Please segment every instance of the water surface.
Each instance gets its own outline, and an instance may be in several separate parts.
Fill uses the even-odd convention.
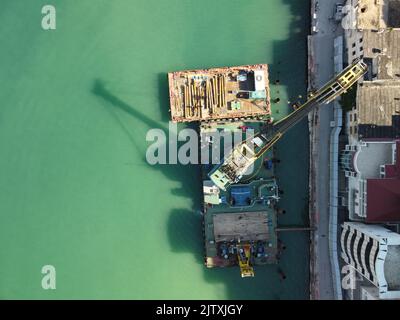
[[[200,207],[199,168],[188,166],[150,166],[145,162],[146,134],[150,128],[168,127],[168,92],[166,72],[184,69],[259,63],[271,63],[272,80],[279,78],[281,85],[272,87],[272,93],[285,102],[273,112],[276,119],[288,112],[286,101],[305,92],[306,36],[308,28],[308,1],[302,0],[171,0],[167,1],[155,0],[51,0],[57,11],[57,30],[44,32],[41,27],[41,8],[50,1],[1,0],[1,25],[0,34],[0,298],[58,298],[207,299],[275,299],[308,297],[308,240],[306,234],[287,234],[282,237],[288,246],[281,263],[288,279],[280,283],[276,266],[256,269],[256,278],[241,280],[238,268],[206,270],[202,264],[201,217],[196,213]],[[277,171],[284,193],[282,204],[287,212],[280,221],[282,225],[306,224],[306,214],[308,145],[306,123],[301,123],[278,146],[278,155],[282,161]],[[57,272],[57,290],[44,291],[41,287],[41,267],[48,264],[55,265]]]

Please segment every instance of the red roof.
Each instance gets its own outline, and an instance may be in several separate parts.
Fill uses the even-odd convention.
[[[385,165],[385,178],[381,179],[367,179],[367,215],[366,222],[400,222],[400,141],[396,141],[396,164]]]
[[[367,179],[367,215],[366,222],[396,222],[400,221],[400,178],[390,179]]]
[[[399,170],[398,169],[399,166],[397,165],[385,165],[385,177],[388,178],[395,178],[399,176],[400,174]]]
[[[396,178],[394,177],[400,178],[400,141],[396,141],[396,157],[395,164],[390,164],[385,166],[385,177],[388,178]]]

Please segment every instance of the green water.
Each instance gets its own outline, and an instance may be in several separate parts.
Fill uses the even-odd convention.
[[[282,237],[288,247],[281,262],[288,279],[280,283],[276,266],[256,269],[256,278],[241,280],[238,268],[206,270],[202,264],[201,218],[196,212],[201,206],[198,167],[182,166],[149,166],[144,159],[147,143],[144,139],[149,128],[166,128],[168,124],[168,91],[166,72],[181,69],[259,63],[271,63],[272,79],[279,78],[282,86],[272,86],[272,94],[286,101],[291,97],[305,92],[306,37],[308,26],[308,5],[306,0],[171,0],[167,1],[155,0],[45,0],[2,0],[0,6],[0,85],[0,298],[71,298],[196,299],[238,298],[275,299],[308,297],[308,240],[306,234],[286,234]],[[281,203],[288,213],[279,220],[281,225],[306,224],[306,213],[308,144],[306,123],[302,123],[278,144],[277,154],[282,161],[278,170],[281,185],[285,192]],[[57,30],[44,32],[41,27],[41,7],[50,3],[57,8]],[[57,290],[43,290],[41,268],[48,264],[54,265],[57,272]],[[274,116],[278,118],[290,110],[284,104]]]

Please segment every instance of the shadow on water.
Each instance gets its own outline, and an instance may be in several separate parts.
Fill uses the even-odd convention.
[[[101,98],[108,103],[107,106],[114,107],[108,110],[116,119],[121,128],[125,133],[135,147],[137,151],[141,156],[142,164],[147,166],[151,166],[147,162],[145,155],[146,150],[139,148],[135,137],[132,132],[129,131],[127,127],[118,117],[114,112],[114,108],[118,108],[148,126],[148,129],[155,128],[159,128],[167,133],[168,128],[161,123],[149,117],[131,106],[109,91],[106,87],[104,82],[100,79],[95,79],[92,91],[93,94]],[[199,204],[200,200],[200,194],[201,190],[199,186],[199,169],[197,165],[184,165],[177,164],[173,165],[155,165],[151,167],[162,172],[170,181],[177,181],[181,183],[182,187],[171,190],[171,194],[178,196],[185,197],[193,199],[193,203]]]
[[[279,266],[256,267],[256,277],[251,279],[241,279],[238,268],[217,269],[203,269],[204,279],[210,283],[224,284],[226,292],[222,295],[229,299],[309,299],[308,234],[293,233],[288,236],[284,235],[283,241],[288,244]],[[193,203],[192,211],[184,209],[174,209],[170,213],[167,229],[172,252],[191,252],[196,258],[197,263],[203,264],[204,253],[202,231],[202,218],[199,213],[201,206],[201,186],[199,165],[157,165],[153,169],[160,170],[168,179],[181,182],[181,188],[172,190],[171,194],[192,199]],[[282,224],[304,224],[304,219],[299,223],[299,217],[305,216],[301,213],[305,205],[308,187],[308,133],[306,119],[290,131],[276,147],[276,153],[282,162],[277,169],[277,175],[285,192],[280,205],[286,209],[287,213],[282,220]],[[270,63],[271,76],[271,82],[277,79],[285,88],[290,98],[300,95],[306,96],[306,80],[307,50],[306,37],[309,27],[308,8],[303,1],[293,0],[281,0],[290,6],[293,15],[301,15],[301,19],[293,20],[290,27],[291,32],[286,40],[275,42],[273,59]],[[166,73],[157,74],[159,103],[162,123],[155,121],[137,110],[108,91],[101,80],[96,80],[93,89],[93,93],[106,101],[111,105],[124,111],[133,117],[146,124],[149,128],[158,128],[167,129],[164,124],[168,122],[170,118],[169,112],[168,81]],[[271,94],[272,98],[279,96],[279,85],[272,87]],[[283,282],[279,279],[278,271],[282,267],[287,277]],[[276,108],[289,108],[285,102]],[[130,132],[123,128],[124,132]]]
[[[170,214],[167,227],[170,244],[173,252],[179,253],[182,252],[191,252],[195,256],[197,264],[203,264],[204,258],[204,253],[202,237],[202,218],[200,214],[194,214],[188,210],[174,209]]]
[[[308,184],[309,150],[308,122],[307,117],[290,130],[286,134],[275,146],[275,157],[282,161],[275,168],[279,186],[284,192],[279,203],[279,207],[283,208],[287,213],[278,216],[278,226],[308,226]],[[285,4],[289,4],[293,17],[290,27],[290,35],[286,40],[273,43],[273,63],[271,67],[271,83],[278,79],[280,84],[271,86],[271,97],[278,95],[281,84],[286,87],[287,95],[290,102],[284,101],[275,108],[275,112],[293,111],[292,104],[298,101],[304,102],[306,97],[308,68],[307,63],[307,37],[310,26],[310,4],[305,5],[304,1],[284,0]],[[278,235],[287,246],[279,265],[286,275],[284,298],[309,299],[309,232],[286,232]]]
[[[167,73],[159,73],[158,76],[158,92],[159,102],[161,114],[161,119],[163,123],[167,123],[170,119],[169,104],[169,89],[168,78]]]
[[[100,97],[106,101],[111,105],[122,110],[123,111],[144,123],[150,128],[159,128],[162,124],[150,118],[141,112],[137,111],[136,109],[113,94],[107,89],[105,84],[103,80],[99,79],[95,79],[94,84],[92,89],[92,93]],[[163,129],[166,130],[165,126]]]
[[[170,180],[181,182],[181,188],[171,189],[171,194],[192,199],[193,203],[192,211],[181,209],[176,209],[171,212],[167,227],[169,238],[173,252],[189,252],[193,253],[198,264],[203,264],[203,260],[202,223],[200,212],[200,201],[201,191],[200,170],[198,165],[156,165],[152,167],[160,171]],[[107,102],[107,106],[108,110],[117,121],[120,126],[140,154],[144,154],[145,150],[138,150],[137,144],[134,136],[116,114],[114,108],[120,109],[136,119],[144,123],[150,128],[161,128],[166,131],[166,127],[137,110],[119,98],[108,90],[104,82],[100,79],[96,79],[92,89],[92,93]],[[161,106],[163,123],[168,123],[169,119],[168,85],[167,76],[165,73],[158,74],[159,102]],[[148,165],[144,155],[142,163]]]

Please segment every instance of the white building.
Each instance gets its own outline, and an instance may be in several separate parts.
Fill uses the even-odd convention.
[[[379,292],[377,287],[371,286],[363,286],[359,289],[361,290],[361,295],[360,300],[379,300]]]
[[[355,222],[344,222],[341,237],[342,258],[347,264],[353,268],[373,285],[373,287],[364,287],[362,293],[365,299],[371,299],[375,298],[384,299],[400,299],[400,235],[381,226],[364,224]]]
[[[348,208],[349,214],[349,218],[354,221],[364,221],[370,223],[395,223],[400,222],[400,140],[371,140],[367,141],[359,141],[350,145],[347,145],[341,156],[341,164],[342,168],[345,172],[346,180],[347,196],[343,204]]]

